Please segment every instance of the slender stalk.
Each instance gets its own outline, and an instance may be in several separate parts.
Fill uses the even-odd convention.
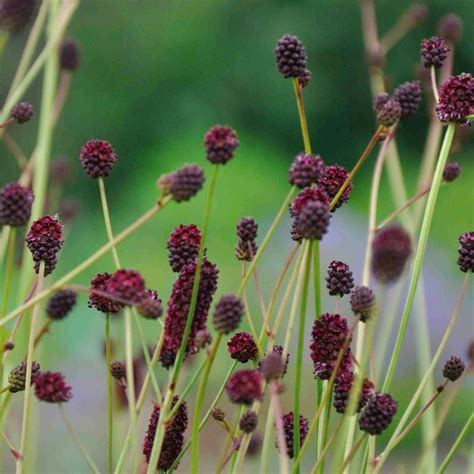
[[[474,414],[471,414],[467,421],[450,450],[441,464],[436,474],[443,474],[446,470],[449,464],[458,450],[461,446],[464,440],[474,425]]]
[[[376,231],[380,230],[387,225],[397,218],[400,214],[421,198],[430,192],[432,186],[430,186],[425,189],[419,192],[405,203],[402,207],[394,211],[380,223],[377,227]]]
[[[107,236],[109,242],[113,242],[114,239],[109,210],[107,197],[106,195],[105,186],[103,178],[99,178],[98,180],[100,196],[103,213],[104,221],[106,228]],[[111,250],[115,265],[118,270],[121,266],[117,251],[115,245],[112,245]]]
[[[254,281],[255,288],[260,307],[264,321],[264,325],[269,332],[269,327],[266,318],[267,310],[266,310],[263,296],[256,266],[253,271]],[[247,246],[251,261],[254,257],[252,246],[250,242],[248,241]]]
[[[113,247],[119,244],[149,220],[169,202],[171,198],[168,196],[160,201],[120,233],[111,241],[106,243],[90,256],[69,272],[58,280],[49,288],[38,293],[4,317],[0,319],[0,326],[2,326],[36,304],[37,302],[41,301],[57,290],[61,288],[82,272],[88,268]]]
[[[160,417],[156,431],[149,463],[147,470],[147,474],[153,474],[159,457],[164,436],[164,421],[167,417],[182,364],[195,311],[197,301],[202,262],[204,254],[205,244],[211,208],[217,177],[219,165],[213,167],[209,190],[205,209],[204,220],[202,228],[202,234],[196,266],[196,270],[193,285],[191,299],[182,341],[174,363],[167,390],[162,408],[163,416]],[[252,263],[256,261],[256,257]]]
[[[5,315],[8,309],[9,299],[14,259],[16,228],[15,227],[5,226],[3,232],[8,233],[7,255],[4,284],[3,293],[3,299],[2,308],[0,314]],[[7,335],[6,329],[2,326],[0,329],[0,350],[3,350]],[[3,385],[3,363],[0,366],[0,386]]]
[[[222,337],[222,333],[219,333],[213,342],[204,372],[203,376],[200,383],[195,402],[192,433],[193,436],[192,441],[192,473],[199,473],[199,428],[201,411],[207,385],[211,368],[217,353]]]
[[[439,96],[436,78],[436,71],[434,67],[435,66],[431,66],[430,73],[431,81],[433,92],[436,102],[437,104],[439,100]]]
[[[294,185],[290,190],[278,212],[275,218],[263,240],[256,254],[249,267],[245,276],[242,281],[240,286],[237,292],[237,296],[241,295],[243,290],[247,284],[250,277],[260,258],[274,233],[278,225],[286,211],[291,200],[297,188]]]
[[[58,404],[60,413],[67,428],[69,432],[75,443],[81,452],[84,458],[92,472],[96,474],[100,474],[99,470],[93,461],[92,458],[80,440],[75,431],[72,424],[69,420],[66,414],[62,403]]]
[[[306,115],[304,103],[302,95],[302,91],[297,78],[293,78],[292,80],[295,94],[297,103],[300,121],[301,130],[303,138],[305,152],[308,154],[312,153],[311,149],[311,145],[309,135]]]
[[[456,125],[452,123],[448,125],[439,157],[433,182],[428,199],[415,257],[413,271],[398,334],[394,349],[382,390],[383,392],[387,392],[390,386],[402,347],[406,333],[408,321],[418,282],[420,275],[430,229],[443,172],[449,153],[450,148],[453,140]]]
[[[311,474],[316,474],[317,471],[321,472],[321,469],[324,473],[323,467],[325,458],[336,438],[340,430],[343,425],[343,420],[341,419],[322,450],[320,456],[319,455],[316,463],[311,471]]]
[[[7,436],[3,431],[0,431],[0,435],[3,440],[10,450],[15,459],[21,457],[21,453],[17,450],[16,449],[10,440]]]
[[[363,433],[356,442],[347,456],[344,460],[343,464],[341,468],[338,472],[340,473],[344,472],[345,469],[348,468],[353,458],[361,446],[367,436],[368,436],[367,433]]]
[[[271,406],[274,413],[275,425],[278,441],[278,449],[280,461],[280,474],[287,474],[289,471],[288,462],[288,458],[285,434],[284,431],[282,414],[281,405],[279,397],[279,390],[277,381],[271,381]],[[299,415],[294,417],[294,426],[299,425]]]
[[[426,372],[410,402],[396,428],[384,451],[375,459],[376,465],[375,473],[379,472],[383,465],[388,455],[396,445],[396,441],[418,401],[426,385],[429,381],[432,373],[448,341],[450,335],[457,321],[467,288],[469,279],[469,274],[466,274],[455,308],[436,352]]]
[[[272,436],[274,427],[274,411],[272,405],[272,399],[270,402],[266,419],[264,434],[263,439],[261,455],[260,468],[259,473],[268,473],[268,462],[270,455],[270,448],[273,447],[273,440]]]
[[[108,413],[108,457],[107,455],[108,463],[108,472],[111,473],[113,468],[113,400],[111,366],[112,361],[111,356],[110,324],[110,313],[106,313],[105,318],[105,340],[106,360],[107,382]]]
[[[304,265],[304,273],[300,305],[299,325],[298,334],[297,351],[295,377],[294,402],[294,438],[294,456],[297,457],[300,450],[300,428],[299,424],[300,408],[301,386],[302,380],[303,358],[304,349],[305,325],[307,304],[310,275],[312,248],[313,250],[312,242],[308,242],[307,247],[308,249]],[[299,473],[299,468],[294,472]]]
[[[15,158],[17,162],[20,169],[22,170],[27,166],[28,160],[25,154],[16,141],[10,136],[11,135],[4,130],[3,139],[4,143]]]
[[[322,305],[321,286],[320,263],[320,248],[319,241],[316,239],[313,243],[313,254],[314,290],[315,312],[315,317],[319,318],[322,312]]]
[[[26,456],[26,442],[28,433],[29,411],[29,405],[31,392],[32,367],[34,352],[34,344],[37,321],[38,321],[40,309],[40,304],[36,304],[33,309],[31,321],[28,345],[28,352],[26,366],[26,371],[24,397],[23,414],[20,449],[20,453],[22,453],[23,457],[22,459],[17,460],[16,469],[17,474],[22,474],[24,467],[24,457]],[[38,276],[37,292],[41,291],[42,285],[43,285],[45,265],[44,261],[41,261]]]
[[[384,129],[384,128],[381,124],[374,133],[368,144],[366,148],[351,171],[349,175],[336,194],[330,203],[329,208],[332,209],[338,201],[341,196],[352,181],[354,177],[357,173],[361,167],[370,155],[371,151],[379,140],[380,135]]]

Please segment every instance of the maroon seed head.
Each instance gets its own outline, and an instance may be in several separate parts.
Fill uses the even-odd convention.
[[[109,176],[113,166],[117,160],[117,156],[110,143],[104,140],[89,140],[82,148],[80,152],[80,160],[85,171],[92,179],[105,178]]]
[[[59,61],[61,69],[69,71],[73,71],[77,70],[80,64],[80,49],[78,44],[75,40],[70,38],[65,38],[61,43],[59,47]]]
[[[179,272],[183,266],[195,260],[198,255],[201,239],[201,232],[193,223],[188,225],[181,225],[174,229],[169,238],[167,244],[169,264],[174,272]]]
[[[275,50],[275,57],[278,70],[283,76],[285,78],[297,78],[305,74],[306,66],[306,54],[304,44],[295,36],[287,34],[278,40]]]
[[[460,236],[458,240],[461,245],[458,250],[459,257],[457,261],[461,271],[465,273],[470,272],[474,272],[474,232],[470,231],[465,233]]]
[[[439,119],[442,123],[455,123],[461,125],[468,125],[470,121],[466,116],[474,113],[474,82],[471,74],[463,73],[457,76],[452,76],[443,83],[439,91],[439,99],[437,108],[436,108]]]
[[[230,400],[234,403],[244,404],[249,405],[256,400],[260,400],[262,395],[262,378],[260,374],[257,370],[250,370],[244,369],[235,372],[229,379],[226,386],[226,390],[229,396]]]
[[[227,345],[229,354],[231,358],[238,361],[242,363],[246,363],[250,360],[255,360],[258,352],[257,346],[253,338],[249,333],[245,332],[238,332],[228,341]]]
[[[443,370],[443,376],[453,382],[461,377],[465,369],[465,365],[463,361],[458,357],[452,356],[445,364]]]
[[[232,159],[234,152],[239,145],[237,133],[228,126],[215,125],[205,134],[204,144],[206,151],[208,160],[214,164],[225,164]]]
[[[71,311],[76,304],[77,300],[77,293],[71,290],[59,290],[52,296],[48,299],[46,311],[49,318],[53,320],[61,320],[65,318]]]
[[[20,227],[27,224],[31,216],[32,205],[34,198],[33,192],[30,188],[21,186],[18,182],[13,182],[5,185],[0,191],[0,223],[3,225],[8,225],[14,227]]]
[[[371,435],[378,435],[383,433],[390,424],[398,409],[398,404],[389,394],[375,393],[368,401],[361,414],[359,421],[359,426],[361,430]]]
[[[339,295],[341,297],[346,294],[349,294],[351,290],[354,286],[354,281],[352,271],[350,271],[350,267],[346,263],[339,261],[332,261],[328,268],[328,274],[326,278],[327,288],[331,296]]]
[[[59,403],[68,402],[72,397],[72,388],[66,381],[63,374],[59,372],[51,372],[43,372],[36,377],[35,382],[35,394],[38,399],[49,403]]]
[[[22,102],[17,104],[12,108],[11,113],[11,117],[14,119],[20,124],[28,122],[33,116],[33,108],[32,104],[26,102]]]

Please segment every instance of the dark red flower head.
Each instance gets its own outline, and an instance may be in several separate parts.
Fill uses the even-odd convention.
[[[232,402],[249,405],[256,400],[260,400],[262,396],[262,384],[263,380],[262,377],[258,371],[254,369],[250,370],[246,369],[241,369],[243,370],[236,371],[229,379],[226,386],[226,390]]]
[[[138,312],[143,316],[148,319],[158,319],[163,313],[163,307],[161,299],[159,299],[158,294],[155,290],[148,289],[145,293],[138,304],[137,307]]]
[[[167,245],[169,262],[171,267],[174,272],[179,272],[184,265],[193,261],[198,255],[201,239],[201,232],[193,223],[188,225],[181,225],[175,228],[168,239]]]
[[[293,236],[297,236],[303,239],[314,240],[322,240],[322,239],[328,228],[331,215],[329,210],[329,206],[323,201],[310,201],[300,212],[294,221],[293,232]]]
[[[446,164],[446,165],[443,172],[443,180],[446,182],[451,182],[457,179],[461,173],[462,169],[458,162],[450,162]]]
[[[462,125],[468,125],[470,121],[466,116],[474,113],[474,82],[471,74],[463,73],[457,76],[452,76],[443,83],[439,91],[439,99],[437,109],[439,120],[443,123],[453,122]]]
[[[462,272],[474,272],[474,232],[470,231],[465,233],[460,236],[458,240],[461,245],[458,250],[459,256],[458,260],[458,264]]]
[[[279,345],[275,345],[270,353],[265,353],[263,357],[258,363],[257,369],[261,371],[264,378],[268,378],[268,375],[272,375],[276,373],[275,367],[280,374],[280,377],[284,376],[287,372],[288,367],[290,359],[290,355],[291,354],[287,353],[285,362],[286,363],[282,364],[283,350],[283,346]],[[280,356],[280,360],[273,358],[267,358],[272,352]],[[280,365],[284,365],[281,374],[280,372]]]
[[[421,58],[423,65],[427,68],[440,68],[443,64],[450,50],[443,39],[437,36],[430,37],[432,38],[422,40],[421,45]]]
[[[400,85],[393,93],[392,98],[400,104],[401,110],[401,118],[403,119],[415,114],[418,110],[422,99],[421,81],[414,81],[412,82],[406,82]]]
[[[126,269],[121,269],[112,274],[107,280],[105,285],[106,289],[106,293],[119,300],[124,300],[129,304],[139,304],[146,295],[146,289],[145,282],[140,273],[134,270]]]
[[[257,237],[258,228],[258,224],[253,217],[247,216],[248,217],[243,216],[239,221],[236,227],[236,231],[237,235],[241,240],[246,242],[255,240]]]
[[[384,106],[390,99],[389,93],[383,92],[374,97],[373,102],[373,108],[376,113],[380,112]]]
[[[465,369],[465,365],[463,361],[458,357],[452,356],[445,364],[443,370],[443,376],[453,382],[461,377]]]
[[[78,43],[74,40],[70,38],[65,38],[61,43],[59,47],[59,61],[61,69],[69,71],[75,71],[79,67],[80,63],[80,49]]]
[[[40,267],[40,262],[45,261],[45,266],[44,276],[48,276],[55,269],[57,261],[57,254],[61,248],[64,242],[63,237],[63,227],[56,218],[49,216],[44,216],[33,222],[25,240],[28,248],[32,254],[35,264],[34,269],[38,274]]]
[[[214,164],[225,164],[232,159],[235,150],[239,145],[237,133],[228,126],[215,125],[205,134],[204,144],[206,151],[208,160]]]
[[[20,227],[27,224],[31,216],[32,205],[34,198],[33,192],[30,188],[21,186],[18,182],[13,182],[5,185],[0,191],[0,223],[3,225],[8,225],[14,227]]]
[[[246,363],[250,360],[255,360],[258,352],[257,346],[251,334],[244,332],[238,332],[228,341],[227,345],[229,354],[231,358],[236,360],[242,363]]]
[[[17,121],[17,123],[21,124],[27,122],[32,118],[33,114],[33,107],[31,103],[25,102],[20,102],[13,107],[11,111],[11,117]]]
[[[120,381],[124,379],[126,379],[126,364],[120,361],[113,361],[110,366],[110,372],[113,378],[114,378]]]
[[[401,227],[397,225],[391,225],[380,230],[376,235],[373,241],[372,270],[374,277],[382,283],[390,283],[396,281],[402,274],[412,250],[411,239],[408,233]]]
[[[59,403],[68,402],[72,397],[72,388],[66,381],[62,373],[58,372],[49,372],[43,372],[38,375],[35,380],[35,395],[39,400],[51,403]]]
[[[251,240],[245,241],[240,238],[235,248],[235,254],[238,260],[250,262],[255,256],[257,252],[258,247],[255,240]]]
[[[123,306],[122,304],[109,298],[101,293],[107,293],[107,283],[112,275],[108,273],[99,273],[90,283],[89,301],[87,305],[91,308],[94,308],[103,313],[117,313]]]
[[[189,165],[185,165],[170,175],[167,175],[169,182],[169,192],[177,203],[178,202],[187,201],[196,195],[202,187],[205,179],[202,168],[194,164]]]
[[[161,364],[167,368],[173,364],[183,338],[192,294],[192,290],[196,269],[196,262],[190,262],[182,268],[173,286],[172,292],[169,300],[165,322],[165,338],[160,357]],[[196,343],[196,337],[199,331],[206,329],[207,318],[214,294],[217,288],[218,272],[217,267],[205,258],[202,264],[198,295],[192,324],[187,343],[185,355],[197,352],[199,348]]]
[[[377,114],[377,120],[378,124],[386,127],[390,127],[396,123],[400,119],[401,115],[401,107],[399,103],[395,100],[389,99],[380,109]]]
[[[291,460],[294,456],[294,413],[290,412],[282,416],[283,427],[285,438],[285,442],[288,456]],[[306,417],[300,415],[299,419],[300,447],[304,442],[309,430],[309,423]],[[278,450],[278,436],[276,433],[276,446]]]
[[[18,33],[25,28],[33,16],[36,9],[36,0],[3,0],[0,4],[0,28],[11,33]]]
[[[46,311],[49,318],[55,320],[59,320],[63,319],[68,315],[75,305],[77,301],[77,293],[71,290],[59,290],[53,295],[48,299]]]
[[[309,187],[305,188],[294,198],[289,210],[291,217],[297,217],[300,213],[303,208],[311,201],[320,201],[329,204],[330,200],[328,196],[324,190],[321,187],[318,186],[314,187]]]
[[[339,374],[335,381],[333,392],[333,405],[338,413],[343,413],[346,411],[350,396],[350,391],[352,387],[354,376],[352,372],[345,372],[340,374]],[[360,412],[374,393],[374,383],[367,378],[363,380],[359,401],[357,408],[357,412]]]
[[[333,296],[337,295],[342,296],[349,293],[354,286],[354,281],[352,272],[348,264],[340,261],[332,261],[328,268],[328,274],[326,278],[327,286],[330,295]]]
[[[327,167],[324,174],[318,183],[321,188],[331,200],[335,197],[341,187],[349,176],[349,174],[345,168],[339,165],[335,164]],[[352,189],[352,182],[350,182],[330,212],[333,212],[343,204],[348,201],[350,193]]]
[[[304,75],[306,70],[306,54],[304,44],[295,36],[287,34],[278,40],[275,50],[275,57],[278,70],[283,76],[285,78],[297,78]]]
[[[398,404],[389,394],[375,393],[368,401],[359,418],[359,426],[361,430],[366,432],[371,435],[380,435],[389,426],[398,409]]]
[[[247,411],[243,413],[239,421],[239,427],[242,432],[247,433],[252,433],[257,428],[258,422],[258,416],[256,412],[251,410],[247,410]]]
[[[352,338],[346,319],[337,314],[332,314],[326,313],[314,322],[312,330],[312,341],[310,347],[313,364],[315,377],[325,380],[329,379],[336,365],[339,353],[343,347],[347,336],[349,335],[349,345]],[[343,356],[342,362],[338,371],[338,375],[345,372],[350,372],[352,367],[352,358],[350,348],[348,346]]]
[[[85,171],[92,179],[105,178],[109,176],[113,166],[117,160],[117,156],[110,143],[104,140],[89,140],[82,148],[80,152],[80,160]]]
[[[168,471],[180,453],[184,443],[184,433],[187,427],[188,421],[187,405],[184,401],[179,407],[174,418],[166,427],[161,451],[156,469],[162,471]],[[147,463],[149,463],[151,455],[157,427],[160,415],[161,407],[155,404],[152,413],[150,417],[147,431],[143,445],[143,452]],[[177,396],[173,398],[172,407],[179,401]]]
[[[242,319],[244,312],[244,306],[242,300],[233,294],[229,294],[221,296],[221,297],[216,305],[213,317],[213,324],[216,331],[223,334],[228,334],[238,328]]]
[[[350,302],[352,311],[362,322],[366,322],[371,316],[373,309],[375,301],[375,296],[373,292],[369,287],[365,286],[356,286],[352,292]]]
[[[323,174],[325,169],[323,160],[320,155],[312,155],[304,153],[300,153],[295,158],[289,169],[288,179],[289,183],[300,188],[304,188],[312,184],[316,183]]]

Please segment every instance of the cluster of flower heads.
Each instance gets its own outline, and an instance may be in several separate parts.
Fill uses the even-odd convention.
[[[31,385],[34,385],[35,394],[38,400],[50,403],[61,403],[68,402],[72,397],[72,388],[67,382],[63,374],[59,372],[50,372],[52,371],[41,372],[39,363],[33,360],[31,368]],[[13,368],[8,377],[8,388],[11,393],[17,393],[25,390],[27,375],[27,366],[26,362],[22,362],[14,368]]]
[[[165,471],[169,470],[181,451],[184,443],[184,436],[188,423],[188,414],[186,402],[183,401],[179,406],[173,419],[166,427],[165,433],[161,450],[156,469],[161,471]],[[156,404],[149,419],[148,427],[143,446],[143,453],[149,464],[152,451],[161,410],[161,406]],[[175,396],[172,403],[172,407],[175,406],[179,398]]]
[[[405,119],[413,115],[418,111],[422,98],[421,82],[417,81],[412,82],[406,82],[402,84],[394,90],[391,96],[386,93],[381,93],[374,98],[373,105],[377,118],[378,123],[386,127],[390,127],[400,119]]]
[[[246,217],[242,217],[237,224],[236,228],[236,232],[239,239],[235,249],[236,256],[239,260],[246,261],[251,261],[257,252],[257,246],[256,241],[258,230],[258,224],[253,217],[248,216]]]

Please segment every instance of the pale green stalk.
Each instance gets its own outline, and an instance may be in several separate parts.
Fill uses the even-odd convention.
[[[305,326],[308,292],[310,276],[312,249],[313,249],[312,242],[308,241],[307,246],[307,252],[303,269],[304,275],[300,304],[300,309],[298,335],[295,376],[294,395],[294,437],[294,456],[297,457],[300,450],[300,426],[299,422],[301,389],[303,364],[303,358],[305,337]],[[299,469],[297,469],[295,473],[299,473]]]
[[[449,337],[457,321],[467,288],[469,279],[469,274],[466,274],[463,283],[459,297],[447,327],[440,342],[436,352],[426,372],[410,402],[383,452],[377,457],[377,464],[374,472],[376,473],[380,471],[388,455],[398,443],[398,438],[422,394],[423,391],[430,379],[431,375],[439,360],[444,350],[449,339]]]
[[[474,425],[474,414],[471,414],[463,428],[457,438],[455,442],[443,461],[441,465],[437,471],[437,474],[443,474],[446,470],[451,461],[458,450],[461,446],[464,440],[471,430]]]
[[[111,357],[110,328],[110,314],[106,312],[105,319],[105,340],[106,358],[107,386],[108,408],[108,448],[107,452],[108,466],[108,472],[111,473],[113,465],[113,393],[111,369],[112,358]]]
[[[34,352],[34,343],[35,339],[37,322],[39,317],[40,309],[40,304],[36,304],[33,309],[30,328],[28,346],[28,350],[26,364],[26,368],[23,413],[20,448],[20,453],[22,454],[22,458],[18,459],[16,465],[16,473],[19,474],[23,473],[24,467],[24,460],[27,454],[26,451],[26,443],[28,434],[29,410],[31,391],[32,367]],[[38,276],[37,291],[41,291],[44,279],[45,262],[41,260]]]
[[[274,447],[273,435],[274,427],[274,411],[272,408],[272,400],[271,398],[266,418],[265,427],[262,446],[260,468],[259,473],[268,473],[268,462],[270,454],[270,450]]]
[[[431,190],[429,195],[421,229],[413,267],[413,271],[398,334],[394,349],[382,390],[383,392],[387,392],[390,386],[402,347],[406,333],[408,321],[422,267],[436,202],[444,168],[448,158],[450,149],[453,139],[456,125],[452,123],[448,125],[438,160]]]
[[[219,333],[213,342],[207,361],[203,376],[200,383],[195,402],[192,432],[192,473],[197,474],[199,471],[199,428],[201,411],[210,372],[218,350],[222,337],[222,333]]]

